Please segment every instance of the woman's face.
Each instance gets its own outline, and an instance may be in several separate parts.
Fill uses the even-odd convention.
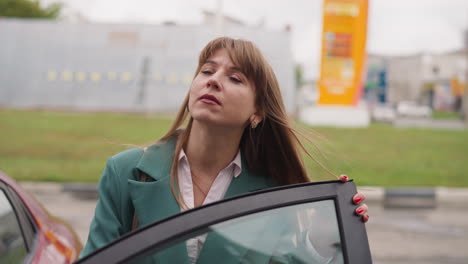
[[[235,127],[242,128],[254,119],[258,122],[262,120],[256,115],[255,98],[255,88],[253,83],[242,73],[238,67],[234,65],[225,49],[219,49],[213,54],[201,68],[199,72],[193,81],[190,89],[189,108],[192,117],[195,121],[235,128]]]

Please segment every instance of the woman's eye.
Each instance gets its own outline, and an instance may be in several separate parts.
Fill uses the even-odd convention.
[[[235,77],[230,77],[231,80],[237,83],[241,83],[242,82],[239,78]]]
[[[211,74],[211,71],[209,70],[202,70],[201,73],[204,74]]]

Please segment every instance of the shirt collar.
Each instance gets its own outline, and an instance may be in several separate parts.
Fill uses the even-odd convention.
[[[242,169],[241,154],[240,150],[239,150],[236,155],[234,159],[231,162],[226,168],[234,167],[233,168],[233,174],[234,178],[237,178],[241,173]],[[186,155],[183,149],[182,148],[179,154],[179,164],[184,163],[188,165],[188,160]]]
[[[187,158],[185,153],[183,149],[182,148],[179,154],[179,158],[178,159],[180,165],[182,162],[187,162]]]
[[[230,167],[233,163],[234,167],[234,177],[237,178],[241,173],[242,169],[241,154],[240,149],[234,159],[229,165]]]

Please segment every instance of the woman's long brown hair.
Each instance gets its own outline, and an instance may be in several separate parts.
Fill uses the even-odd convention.
[[[276,184],[281,185],[309,182],[301,154],[301,150],[327,172],[334,175],[310,154],[298,138],[299,134],[311,143],[314,144],[307,135],[293,128],[285,109],[277,79],[271,67],[257,47],[251,41],[222,37],[213,40],[207,44],[200,54],[195,76],[199,73],[200,69],[215,52],[220,49],[226,49],[233,63],[242,70],[246,77],[254,83],[256,96],[255,101],[257,111],[263,115],[263,120],[256,128],[246,127],[243,133],[239,147],[246,162],[248,169],[266,177],[270,177]],[[188,103],[190,94],[187,94],[174,122],[169,130],[160,140],[165,140],[179,133],[171,169],[171,189],[179,204],[185,205],[179,194],[177,179],[178,158],[181,150],[187,143],[191,129],[193,120],[191,116],[183,132],[179,130],[189,115]]]

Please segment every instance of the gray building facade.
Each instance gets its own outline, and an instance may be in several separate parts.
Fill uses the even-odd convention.
[[[0,18],[0,107],[27,108],[58,108],[95,111],[138,111],[169,112],[177,110],[188,91],[197,63],[199,51],[212,39],[218,36],[215,32],[213,25],[153,25],[74,23],[34,20],[8,19]],[[290,45],[290,33],[283,31],[270,31],[238,25],[231,25],[224,28],[223,35],[251,40],[261,49],[276,73],[287,110],[291,114],[295,107],[295,95],[294,66]]]

